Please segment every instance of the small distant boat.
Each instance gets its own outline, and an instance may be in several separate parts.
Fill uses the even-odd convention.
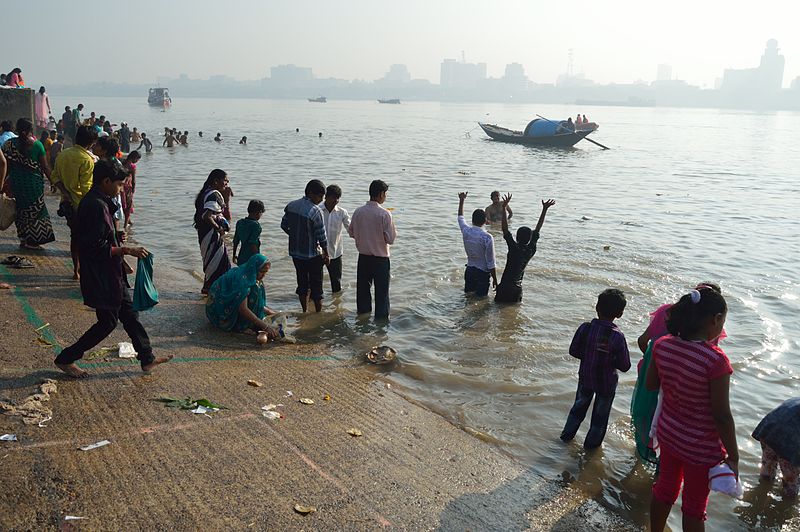
[[[159,87],[155,88],[149,88],[148,103],[150,106],[161,107],[166,108],[171,106],[172,101],[167,88]]]
[[[400,104],[401,102],[399,98],[393,98],[391,99],[378,99],[378,103],[385,104]]]
[[[317,103],[325,103],[327,102],[327,98],[324,96],[318,96],[320,97],[312,98],[308,98],[309,103],[310,102]]]
[[[556,122],[544,119],[535,119],[528,124],[524,131],[517,131],[490,124],[479,123],[479,125],[488,136],[496,141],[534,146],[571,147],[597,129],[598,125],[593,123],[587,124],[585,128],[574,130],[567,128],[567,121]]]

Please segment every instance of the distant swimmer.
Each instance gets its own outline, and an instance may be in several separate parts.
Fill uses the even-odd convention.
[[[141,142],[141,135],[136,127],[134,127],[131,134],[131,141],[132,143]]]
[[[199,130],[198,135],[201,139],[203,137],[203,133],[204,132],[200,131]]]
[[[218,132],[214,139],[214,141],[218,142],[222,142],[224,140],[221,138],[221,134],[222,133]]]
[[[296,128],[296,132],[299,133],[300,129],[299,131],[299,128]]]
[[[174,147],[175,142],[177,142],[177,140],[172,131],[169,131],[164,140],[161,146],[165,145],[170,148]]]
[[[319,138],[322,138],[323,135],[322,132],[319,132],[318,134]]]
[[[503,205],[501,202],[499,191],[493,191],[490,196],[492,204],[485,208],[486,221],[490,224],[495,224],[502,221]],[[513,217],[513,213],[510,207],[506,204],[505,208],[508,214],[507,220],[509,220]]]
[[[179,140],[180,144],[184,146],[188,146],[188,131],[184,131],[182,135],[180,135]]]
[[[244,136],[240,139],[239,144],[242,145],[246,145],[247,143],[247,138],[248,137]]]
[[[140,145],[135,149],[140,151],[143,146],[144,146],[147,153],[151,153],[153,146],[150,140],[146,137],[146,133],[142,132],[144,133],[141,133],[141,141]]]

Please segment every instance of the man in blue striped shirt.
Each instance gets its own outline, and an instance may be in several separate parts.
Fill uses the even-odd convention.
[[[303,312],[306,312],[309,297],[314,303],[316,312],[320,312],[323,297],[322,286],[322,269],[329,261],[323,215],[319,206],[323,199],[325,192],[325,185],[320,180],[310,180],[306,186],[305,196],[286,205],[280,227],[289,237],[289,253],[294,262],[297,278],[297,291]]]

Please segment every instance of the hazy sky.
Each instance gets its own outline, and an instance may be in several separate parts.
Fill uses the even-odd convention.
[[[566,69],[569,48],[573,48],[575,70],[600,83],[654,80],[658,63],[669,63],[675,77],[711,88],[724,69],[756,66],[768,38],[776,38],[786,59],[785,86],[800,74],[800,33],[797,29],[800,3],[795,0],[747,2],[736,0],[676,0],[656,3],[639,0],[397,0],[392,2],[381,0],[132,0],[123,2],[91,0],[75,2],[3,0],[2,11],[6,36],[0,69],[6,72],[19,65],[29,85],[107,81],[150,83],[158,76],[176,76],[181,72],[198,79],[221,73],[240,79],[259,79],[269,75],[269,66],[288,63],[312,67],[315,76],[373,80],[382,76],[392,63],[406,63],[413,77],[439,82],[439,64],[443,58],[460,58],[463,49],[469,62],[487,62],[489,76],[500,77],[507,62],[522,62],[529,78],[538,82],[551,82]]]

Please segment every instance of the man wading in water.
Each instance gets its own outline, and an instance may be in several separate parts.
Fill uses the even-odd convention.
[[[112,201],[121,191],[125,176],[112,162],[101,160],[93,166],[93,186],[80,203],[75,218],[81,268],[80,285],[85,304],[96,309],[97,322],[84,333],[76,343],[62,350],[55,360],[55,365],[69,376],[78,378],[87,376],[87,372],[75,365],[76,361],[82,358],[85,352],[97,345],[114,331],[119,320],[130,337],[143,371],[150,371],[158,365],[170,361],[172,356],[154,357],[148,335],[138,319],[138,313],[133,311],[131,291],[123,267],[123,255],[143,258],[149,254],[144,247],[123,247],[122,234],[115,231],[113,217],[117,207]]]

